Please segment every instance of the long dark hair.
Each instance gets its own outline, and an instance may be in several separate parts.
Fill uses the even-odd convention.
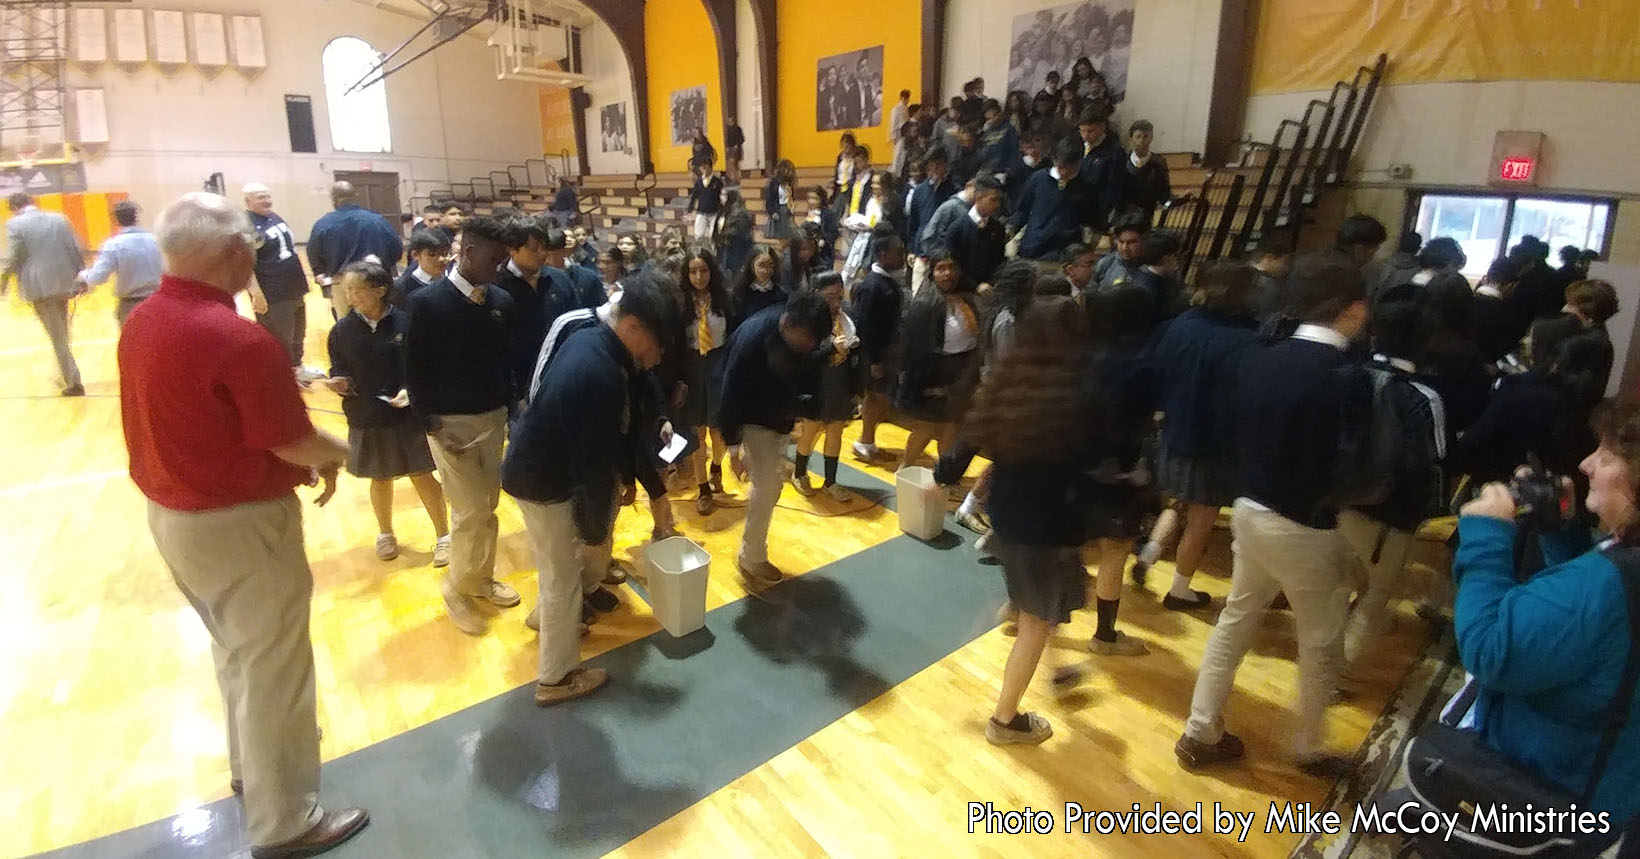
[[[931,283],[917,294],[909,304],[902,327],[902,353],[906,364],[914,365],[926,361],[943,348],[948,294],[940,291],[935,284]],[[972,305],[974,285],[959,268],[959,281],[951,296],[958,296]],[[942,262],[949,262],[957,266],[957,261],[944,248],[936,248],[929,253],[929,272]]]
[[[747,260],[743,268],[736,279],[732,294],[733,304],[737,313],[746,306],[751,287],[755,280],[754,267],[757,260],[767,257],[770,261],[773,268],[771,279],[779,289],[780,258],[772,247],[764,245],[758,247]]]
[[[981,349],[989,355],[995,347],[992,337],[995,321],[1003,311],[1007,311],[1015,320],[1016,325],[1033,298],[1037,278],[1035,265],[1022,260],[1015,260],[1003,264],[992,277],[993,289],[989,296],[980,332]]]
[[[819,231],[805,223],[795,236],[787,242],[782,261],[777,260],[776,273],[777,277],[783,274],[795,281],[784,285],[793,291],[810,284],[814,258],[819,256],[819,246],[822,239],[817,235]],[[798,257],[802,246],[806,242],[813,242],[815,247],[815,255],[807,262],[800,261]]]
[[[1019,320],[1014,345],[998,358],[978,389],[965,426],[965,436],[999,464],[1047,464],[1076,462],[1083,453],[1097,448],[1102,421],[1097,420],[1097,397],[1088,372],[1090,349],[1086,314],[1068,297],[1046,297],[1031,303]]]
[[[734,305],[731,298],[723,271],[713,253],[705,247],[697,247],[686,253],[681,275],[678,280],[678,287],[685,300],[682,307],[685,324],[692,325],[698,321],[697,317],[695,289],[690,281],[689,270],[691,263],[698,259],[706,264],[710,273],[710,279],[707,289],[712,309],[727,319],[733,316]]]

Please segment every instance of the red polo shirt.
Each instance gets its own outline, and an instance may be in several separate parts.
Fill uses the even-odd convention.
[[[122,414],[132,479],[148,498],[166,508],[184,511],[209,510],[280,497],[308,479],[308,471],[280,460],[270,450],[298,442],[313,432],[286,353],[269,332],[237,314],[232,297],[210,285],[165,275],[158,291],[131,312],[118,343]]]

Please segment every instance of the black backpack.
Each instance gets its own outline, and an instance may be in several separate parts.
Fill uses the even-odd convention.
[[[1384,502],[1395,488],[1401,471],[1402,451],[1413,428],[1403,426],[1394,397],[1394,387],[1402,381],[1390,371],[1377,366],[1350,365],[1339,371],[1339,384],[1342,394],[1342,415],[1338,457],[1332,481],[1332,499],[1339,507],[1368,507]]]

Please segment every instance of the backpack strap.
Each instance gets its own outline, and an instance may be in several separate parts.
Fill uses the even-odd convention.
[[[1580,800],[1585,803],[1591,799],[1608,763],[1620,734],[1628,722],[1631,701],[1640,677],[1640,549],[1621,547],[1606,552],[1606,556],[1618,569],[1625,596],[1629,643],[1627,658],[1617,691],[1608,709],[1607,722],[1594,758],[1588,783]]]

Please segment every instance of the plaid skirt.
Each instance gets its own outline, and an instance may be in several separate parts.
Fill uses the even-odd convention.
[[[1069,623],[1073,611],[1085,608],[1087,601],[1087,574],[1081,563],[1078,547],[1041,546],[1010,543],[994,536],[989,545],[991,551],[1002,563],[1006,589],[1010,600],[1017,609],[1053,623]]]
[[[1229,507],[1240,493],[1238,469],[1232,464],[1215,458],[1172,455],[1164,445],[1158,454],[1157,479],[1163,490],[1188,503],[1217,507]]]
[[[348,471],[357,477],[384,480],[434,471],[435,466],[424,430],[417,422],[411,420],[384,427],[350,427],[348,435],[349,445]]]

